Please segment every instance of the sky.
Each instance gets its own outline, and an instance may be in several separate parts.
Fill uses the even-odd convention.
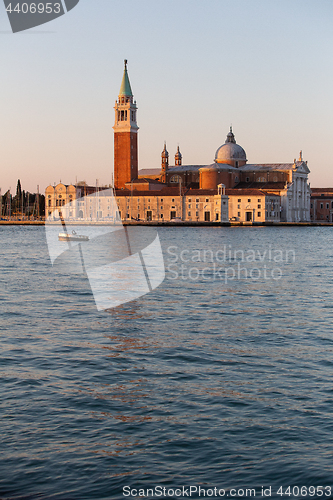
[[[160,168],[164,140],[172,160],[179,144],[184,164],[208,164],[213,162],[216,150],[224,142],[231,124],[237,141],[245,150],[249,163],[268,163],[293,162],[301,149],[311,171],[309,178],[312,187],[333,186],[333,159],[327,154],[332,142],[333,98],[333,2],[329,0],[141,0],[80,0],[79,4],[65,15],[51,22],[27,31],[13,34],[2,1],[0,7],[1,106],[0,111],[0,185],[3,194],[9,187],[14,193],[18,177],[24,190],[43,192],[47,186],[61,181],[68,184],[83,180],[91,184],[107,185],[112,181],[114,105],[121,85],[124,58],[128,59],[128,71],[133,93],[138,105],[139,145],[139,168]]]

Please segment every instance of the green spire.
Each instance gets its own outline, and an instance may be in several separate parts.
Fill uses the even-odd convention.
[[[125,58],[124,63],[125,64],[123,77],[120,90],[119,95],[132,96],[133,96],[132,92],[128,75],[127,70],[127,61]]]

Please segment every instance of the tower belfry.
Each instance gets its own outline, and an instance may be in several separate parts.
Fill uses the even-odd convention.
[[[118,99],[115,103],[115,108],[114,141],[114,181],[116,189],[125,189],[125,183],[137,179],[138,175],[138,154],[137,137],[139,128],[137,125],[137,110],[136,101],[134,101],[127,70],[127,60],[125,60],[123,77],[119,94]]]

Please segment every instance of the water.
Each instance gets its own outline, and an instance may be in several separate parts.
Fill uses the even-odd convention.
[[[167,269],[165,281],[159,288],[138,300],[105,312],[97,312],[87,279],[83,275],[71,273],[62,261],[50,266],[43,227],[0,227],[1,249],[0,299],[1,303],[1,418],[0,499],[77,500],[135,498],[123,495],[125,485],[143,492],[153,498],[169,498],[145,491],[160,485],[171,498],[179,498],[177,487],[225,488],[225,497],[241,498],[243,493],[231,490],[254,488],[257,497],[262,498],[260,489],[272,487],[272,498],[296,498],[277,495],[278,487],[332,486],[333,377],[332,228],[313,227],[159,228]],[[230,251],[230,259],[223,261],[223,250]],[[250,262],[251,250],[256,251],[256,262]],[[331,497],[327,487],[322,498]],[[237,276],[237,265],[244,270]],[[200,495],[192,490],[192,499]]]

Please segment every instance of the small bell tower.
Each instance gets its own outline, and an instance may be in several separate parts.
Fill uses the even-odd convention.
[[[137,125],[137,110],[136,101],[134,101],[127,70],[127,59],[124,62],[124,72],[118,99],[115,103],[115,107],[114,142],[114,183],[116,189],[125,189],[125,182],[130,182],[138,178],[138,145],[137,140],[139,127]]]
[[[175,166],[181,166],[182,164],[182,156],[180,152],[179,146],[177,146],[177,151],[175,155]]]
[[[166,183],[167,181],[167,173],[169,165],[169,154],[166,148],[166,141],[164,144],[164,148],[161,154],[161,182]]]

